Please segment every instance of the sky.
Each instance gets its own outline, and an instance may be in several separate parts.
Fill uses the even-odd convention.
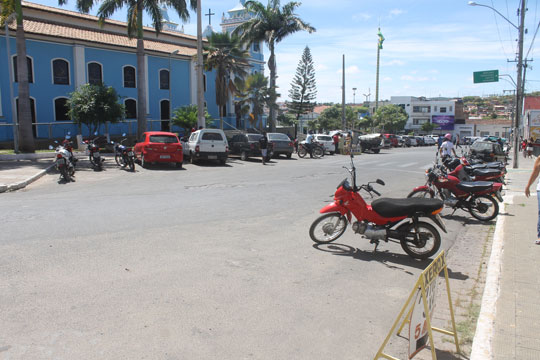
[[[386,100],[393,96],[455,97],[501,95],[507,90],[516,90],[512,81],[517,82],[516,61],[518,49],[518,10],[521,0],[479,0],[475,2],[497,9],[507,20],[488,7],[468,5],[468,0],[384,0],[374,1],[358,0],[304,0],[296,11],[297,15],[316,29],[315,33],[299,32],[291,35],[276,45],[277,83],[281,98],[277,101],[287,101],[291,83],[305,47],[310,47],[316,74],[318,102],[342,102],[342,60],[345,55],[345,86],[347,103],[360,103],[366,100],[375,101],[378,27],[385,38],[380,55],[379,100]],[[528,0],[525,20],[524,59],[535,60],[540,39],[533,40],[540,23],[540,11],[538,0]],[[201,0],[203,13],[213,12],[212,25],[215,31],[220,31],[221,16],[238,4],[239,0]],[[527,69],[525,86],[526,92],[540,91],[540,73],[535,62],[531,61]],[[498,70],[501,75],[500,82],[473,84],[473,71]],[[196,35],[196,13],[190,12],[190,21],[184,24],[185,33]],[[58,7],[58,0],[31,0],[45,5]],[[125,22],[126,12],[123,8],[111,18]],[[183,24],[173,10],[168,11],[171,21]],[[66,9],[75,10],[75,1],[67,1]],[[208,16],[203,16],[203,31],[208,23]],[[90,12],[95,15],[100,2]],[[265,46],[265,59],[269,58],[269,51]],[[149,17],[145,17],[145,25],[151,24]],[[267,66],[264,74],[270,75]]]

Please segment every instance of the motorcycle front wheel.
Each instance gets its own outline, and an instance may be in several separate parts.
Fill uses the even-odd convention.
[[[64,166],[60,168],[61,177],[67,182],[70,182],[71,180],[70,176],[66,167]]]
[[[134,159],[130,158],[129,161],[129,167],[131,171],[135,171],[135,166]]]
[[[416,226],[409,223],[401,225],[396,229],[399,231],[408,231],[404,239],[400,240],[401,248],[410,256],[414,258],[424,260],[436,254],[440,247],[441,243],[440,235],[436,228],[427,222],[418,221]]]
[[[307,152],[305,148],[303,147],[299,147],[298,152],[299,153],[297,153],[300,158],[304,158],[306,156]]]
[[[316,219],[311,226],[309,232],[311,239],[315,242],[321,244],[326,244],[334,241],[342,235],[345,231],[347,227],[347,221],[346,217],[337,212],[325,214]]]
[[[119,153],[115,154],[115,160],[118,166],[124,166],[125,164],[124,165],[124,160],[122,154],[117,154]]]
[[[480,195],[473,198],[469,203],[469,211],[473,217],[481,221],[489,221],[493,219],[498,215],[499,211],[499,207],[497,202],[492,196],[484,195]]]
[[[324,156],[324,151],[321,147],[317,146],[315,146],[312,151],[314,159],[315,158],[322,158],[320,157]]]
[[[92,165],[93,166],[97,166],[97,164],[94,158],[93,154],[90,154],[89,156],[89,160]]]

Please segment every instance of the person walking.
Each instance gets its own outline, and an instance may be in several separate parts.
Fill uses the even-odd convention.
[[[452,156],[452,153],[457,157],[455,150],[454,145],[452,142],[452,137],[450,133],[447,133],[444,137],[445,141],[441,144],[439,151],[442,159],[446,158],[444,157]]]
[[[337,154],[338,154],[339,146],[339,137],[338,133],[337,133],[333,135],[332,140],[333,138],[333,143],[335,147],[335,149],[334,153]]]
[[[311,130],[309,130],[305,141],[305,145],[310,155],[310,158],[313,158],[313,144],[314,138],[313,131]]]
[[[526,197],[530,197],[530,187],[537,178],[540,172],[540,156],[536,158],[533,168],[533,170],[530,176],[529,180],[525,189],[525,193]],[[539,194],[540,190],[540,182],[538,182],[536,190],[537,192],[538,206],[538,210],[537,233],[537,238],[535,242],[535,244],[540,245],[540,198]]]
[[[261,152],[262,158],[262,164],[265,165],[267,156],[268,140],[266,132],[264,132],[263,131],[262,136],[259,140],[259,147]]]

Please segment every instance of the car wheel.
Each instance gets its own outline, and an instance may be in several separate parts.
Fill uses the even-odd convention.
[[[291,159],[292,155],[292,153],[287,153],[286,157],[289,159]]]
[[[221,165],[225,165],[227,160],[226,158],[224,159],[220,159],[219,161]]]
[[[177,168],[182,169],[183,163],[181,162],[177,162],[176,165]]]
[[[248,158],[246,151],[242,151],[240,157],[240,158],[242,161],[246,161]]]
[[[336,154],[333,152],[328,153],[331,155],[332,155]]]
[[[194,153],[190,153],[190,163],[192,164],[196,164],[196,160],[194,155],[192,154]]]

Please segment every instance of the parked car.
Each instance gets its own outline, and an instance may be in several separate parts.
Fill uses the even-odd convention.
[[[140,163],[143,168],[147,167],[149,163],[175,163],[178,168],[181,168],[183,164],[183,155],[182,146],[178,138],[175,134],[169,132],[155,131],[150,131],[142,134],[142,136],[133,148],[136,158]]]
[[[320,134],[315,134],[314,137],[315,137],[315,141],[319,143],[324,146],[325,152],[329,152],[332,156],[335,152],[335,148],[332,137],[330,135]]]
[[[242,133],[240,134],[236,134],[231,137],[227,139],[229,146],[229,155],[239,155],[241,160],[245,161],[251,157],[260,157],[262,156],[259,145],[259,141],[263,136],[260,134],[246,134]],[[268,145],[267,157],[271,159],[272,153],[272,145],[270,142]]]
[[[368,134],[359,136],[359,141],[361,148],[361,152],[370,151],[377,154],[381,151],[379,150],[385,146],[385,141],[389,142],[388,143],[388,147],[390,147],[390,140],[385,138],[382,134],[377,133],[373,134]]]
[[[476,140],[470,147],[470,156],[478,158],[488,162],[497,161],[501,161],[505,163],[507,159],[507,154],[503,151],[503,147],[497,142]]]
[[[268,133],[267,136],[270,144],[272,142],[273,150],[273,156],[278,157],[282,154],[287,156],[287,158],[291,158],[294,151],[294,145],[292,141],[286,134],[278,133]]]
[[[398,147],[402,147],[406,146],[405,143],[404,136],[400,135],[395,136],[397,137],[398,143]]]
[[[423,139],[423,136],[417,136],[413,137],[415,138],[417,142],[417,146],[425,146],[425,143]]]
[[[437,143],[436,141],[433,137],[429,136],[424,136],[423,138],[425,146],[431,146],[436,144]]]
[[[390,145],[393,147],[397,147],[398,145],[398,140],[395,134],[388,134],[383,134],[384,137],[390,141]]]
[[[221,164],[225,165],[228,155],[228,143],[224,132],[220,129],[202,129],[192,132],[189,139],[186,143],[189,153],[190,162],[193,164],[201,160],[218,160]]]
[[[415,137],[411,136],[403,135],[405,146],[409,147],[414,146],[414,147],[418,146],[417,142]]]

